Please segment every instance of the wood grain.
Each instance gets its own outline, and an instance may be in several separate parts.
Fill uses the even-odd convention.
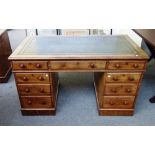
[[[60,70],[58,71],[63,70],[93,70],[91,69],[97,70],[101,70],[105,69],[106,63],[105,61],[51,61],[50,64],[50,69],[53,70]]]
[[[137,84],[105,84],[105,89],[103,93],[106,95],[135,95],[137,91],[137,86],[138,88]]]
[[[111,109],[116,108],[117,110],[117,108],[121,109],[119,108],[125,108],[123,109],[130,108],[128,109],[134,108],[134,98],[136,97],[132,96],[125,96],[127,97],[123,96],[104,96],[101,100],[101,107],[99,108],[113,108]]]
[[[144,69],[145,65],[145,61],[109,61],[109,63],[107,63],[107,68],[113,70],[117,70],[115,69],[122,70],[137,70]]]
[[[21,100],[21,104],[22,108],[33,108],[31,109],[39,108],[37,109],[44,108],[54,108],[53,100],[51,96],[44,97],[46,96],[40,97],[37,96],[33,97],[29,96],[23,97],[22,95]]]
[[[106,82],[112,83],[112,82],[116,83],[117,82],[122,83],[126,82],[127,83],[132,83],[136,82],[136,83],[140,81],[141,75],[141,73],[107,73],[106,72],[105,77]]]
[[[14,64],[12,65],[14,70],[47,70],[48,69],[47,62],[48,61],[15,61],[11,64]]]
[[[0,28],[0,83],[7,82],[11,74],[11,65],[9,61],[8,62],[8,58],[12,52],[12,50],[10,44],[9,38],[6,30],[3,29],[2,31]]]
[[[49,83],[50,81],[49,82],[50,76],[50,74],[48,73],[16,73],[15,76],[17,83]]]
[[[17,86],[19,91],[22,96],[24,95],[28,96],[29,95],[49,95],[51,92],[51,85],[49,84],[18,84]]]

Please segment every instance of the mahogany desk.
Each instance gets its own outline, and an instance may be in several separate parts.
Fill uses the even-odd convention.
[[[149,60],[152,60],[150,59],[155,58],[155,29],[133,29],[133,31],[139,35],[144,40],[148,47],[151,53],[151,56]]]
[[[97,101],[97,104],[99,115],[133,115],[136,99],[144,71],[145,71],[148,57],[143,50],[139,47],[127,36],[123,35],[119,36],[96,36],[74,37],[63,36],[45,37],[27,37],[9,58],[12,62],[13,70],[21,104],[21,111],[23,115],[53,115],[56,113],[58,88],[59,83],[58,72],[94,72],[94,83]]]
[[[11,74],[11,65],[9,61],[8,62],[8,58],[12,52],[12,49],[11,48],[9,39],[8,34],[6,29],[0,29],[0,83],[7,82]]]
[[[150,55],[149,62],[153,57],[155,60],[155,29],[134,29],[132,30],[138,34],[138,35],[142,37],[142,38],[145,42],[151,53],[151,57]],[[155,96],[153,96],[150,100],[151,103],[155,103]]]

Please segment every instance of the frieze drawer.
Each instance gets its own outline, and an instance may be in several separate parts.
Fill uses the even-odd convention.
[[[47,70],[48,68],[48,64],[47,66],[48,62],[46,61],[13,61],[12,66],[13,64],[13,69],[16,70]]]

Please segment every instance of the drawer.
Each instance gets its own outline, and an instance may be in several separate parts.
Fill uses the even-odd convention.
[[[48,69],[48,67],[47,63],[48,65],[47,61],[13,61],[12,65],[14,70],[44,70]]]
[[[50,64],[50,68],[53,70],[100,70],[105,69],[106,63],[105,61],[51,61]]]
[[[134,101],[135,97],[131,96],[127,97],[121,96],[120,97],[114,96],[108,97],[110,96],[104,96],[102,99],[101,104],[101,108],[133,108],[134,106]]]
[[[140,70],[145,68],[145,61],[111,61],[109,62],[108,63],[107,67],[108,69],[117,70],[124,70],[122,69],[127,70]]]
[[[141,77],[141,73],[106,73],[105,76],[105,81],[108,82],[116,82],[114,83],[119,82],[126,82],[130,83],[133,82],[137,82],[138,83],[139,82]]]
[[[135,95],[137,90],[138,85],[136,84],[105,84],[105,88],[104,93],[106,95]]]
[[[49,84],[35,84],[37,85],[31,84],[18,84],[17,86],[20,94],[23,95],[28,95],[26,96],[31,95],[49,95],[51,92],[51,85]]]
[[[49,81],[50,77],[49,78],[50,74],[48,73],[15,73],[15,76],[17,83],[49,83],[50,79]]]
[[[54,104],[52,99],[51,96],[47,96],[49,97],[21,97],[22,108],[54,108]]]

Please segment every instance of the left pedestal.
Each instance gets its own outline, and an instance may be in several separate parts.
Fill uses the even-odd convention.
[[[48,73],[44,72],[46,73],[14,73],[15,78],[20,100],[21,106],[21,111],[23,115],[55,115],[56,113],[56,103],[58,91],[58,77],[57,73]]]

